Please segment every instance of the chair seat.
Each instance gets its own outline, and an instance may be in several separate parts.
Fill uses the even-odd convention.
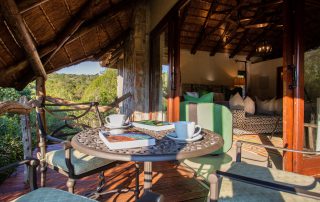
[[[220,187],[219,201],[281,201],[317,201],[312,199],[299,196],[292,194],[277,191],[241,182],[233,180],[223,177]],[[242,163],[234,163],[231,168],[226,172],[232,173],[265,181],[272,182],[276,182],[287,185],[291,185],[307,190],[320,193],[320,186],[318,182],[312,177],[297,174],[280,170],[272,169],[248,164]]]
[[[63,202],[95,202],[97,201],[78,195],[72,194],[68,192],[56,189],[50,188],[40,188],[36,190],[28,193],[12,201],[15,202]]]
[[[113,161],[96,157],[85,154],[73,149],[72,148],[71,155],[72,153],[71,159],[72,165],[73,163],[75,175],[79,175],[95,169],[106,165],[112,163]],[[49,164],[59,168],[67,172],[68,172],[68,169],[65,160],[65,150],[61,149],[62,150],[56,150],[46,153],[46,162]]]
[[[190,168],[195,172],[197,176],[202,178],[207,181],[210,174],[216,170],[220,170],[224,166],[228,164],[232,161],[232,157],[225,153],[224,154],[216,155],[206,155],[188,159],[185,159],[181,161],[183,164]]]

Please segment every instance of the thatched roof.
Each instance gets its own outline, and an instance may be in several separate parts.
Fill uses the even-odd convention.
[[[29,33],[44,66],[46,72],[49,73],[70,65],[86,60],[100,60],[104,55],[114,51],[123,41],[128,35],[130,23],[133,11],[132,6],[134,0],[39,0],[22,0],[17,2],[18,10],[22,17],[26,28]],[[19,37],[6,18],[5,12],[2,7],[0,15],[0,76],[0,86],[5,87],[14,87],[20,89],[35,78],[35,74],[29,63],[24,49]]]
[[[37,76],[52,72],[67,66],[87,60],[93,60],[102,61],[102,65],[116,62],[118,57],[122,57],[123,42],[128,35],[134,4],[139,0],[10,0],[1,0],[0,10],[0,87],[14,87],[20,90]],[[187,4],[181,11],[181,48],[190,50],[193,54],[200,50],[208,51],[212,55],[218,52],[227,52],[232,57],[239,54],[246,55],[248,60],[255,55],[255,49],[257,44],[265,40],[271,43],[274,51],[263,59],[282,57],[282,44],[283,22],[282,11],[283,0],[186,0]],[[320,46],[320,27],[318,23],[320,19],[320,3],[316,0],[306,0],[305,19],[305,46],[306,50]],[[14,4],[17,9],[7,9]],[[19,23],[15,23],[17,18]]]
[[[265,59],[277,58],[282,56],[283,24],[283,0],[199,0],[191,0],[189,4],[182,11],[184,16],[181,31],[181,48],[190,50],[194,54],[199,50],[210,52],[210,56],[218,52],[224,52],[229,53],[231,59],[236,55],[246,55],[248,60],[257,54],[255,51],[257,44],[266,41],[272,44],[273,48],[272,54],[265,57]],[[316,0],[305,0],[305,29],[306,49],[318,47],[320,43],[318,39],[320,35],[320,26],[316,23],[320,22],[320,2]]]

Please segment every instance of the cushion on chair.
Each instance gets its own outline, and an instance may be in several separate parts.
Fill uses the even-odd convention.
[[[220,105],[212,103],[200,103],[194,104],[196,103],[180,102],[180,121],[193,121],[199,125],[203,128],[208,130],[213,131],[222,136],[224,140],[224,144],[222,148],[213,153],[218,154],[227,152],[231,148],[232,144],[232,115],[230,111],[227,107]]]
[[[241,182],[223,177],[222,181],[220,186],[219,201],[281,201],[315,201],[315,200],[283,192],[281,192]],[[320,193],[320,186],[318,182],[312,177],[297,174],[280,170],[273,169],[242,163],[234,163],[230,169],[226,172],[232,173],[265,181],[281,183],[287,185],[295,186],[303,189]]]
[[[72,194],[68,192],[56,189],[50,188],[40,188],[36,190],[28,193],[12,201],[15,202],[95,202],[97,201],[78,195]]]
[[[232,157],[225,153],[222,154],[216,155],[209,155],[201,156],[193,158],[185,159],[181,161],[184,165],[193,170],[196,174],[196,176],[200,177],[208,182],[208,178],[211,173],[216,170],[220,170],[225,166],[231,163],[232,159]]]
[[[201,96],[201,97],[198,98],[187,95],[184,95],[185,102],[186,101],[196,103],[211,103],[213,102],[213,98],[214,94],[212,92],[207,94]]]
[[[78,175],[89,171],[106,165],[112,162],[114,162],[113,161],[96,157],[88,155],[87,155],[76,150],[72,149],[72,152],[71,161],[74,167],[75,174]],[[65,150],[61,149],[62,150],[49,151],[51,152],[46,153],[46,160],[48,164],[55,166],[62,169],[68,173],[68,169],[65,160]]]

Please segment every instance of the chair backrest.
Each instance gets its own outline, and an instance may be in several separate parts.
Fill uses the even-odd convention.
[[[231,148],[233,135],[232,128],[232,113],[227,107],[220,105],[212,103],[200,103],[180,102],[180,121],[191,121],[195,122],[201,126],[202,128],[210,130],[215,132],[222,136],[224,140],[224,144],[222,148],[212,154],[219,154],[227,152]]]

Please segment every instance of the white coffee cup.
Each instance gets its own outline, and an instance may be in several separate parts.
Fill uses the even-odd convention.
[[[201,128],[200,126],[195,124],[195,122],[178,121],[180,122],[174,122],[175,128],[175,132],[177,136],[177,138],[182,139],[190,139],[196,136],[201,132]],[[195,132],[197,128],[197,130],[199,131]]]
[[[120,127],[123,126],[126,121],[126,115],[122,114],[114,114],[107,116],[105,119],[106,123],[110,126],[116,127]]]

